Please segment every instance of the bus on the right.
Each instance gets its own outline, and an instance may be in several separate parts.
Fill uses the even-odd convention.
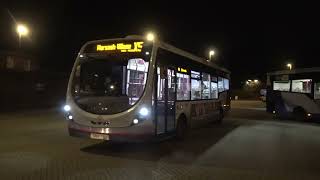
[[[315,68],[310,68],[287,70],[273,72],[267,73],[267,89],[266,106],[267,112],[273,113],[279,118],[288,118],[297,120],[302,121],[308,121],[320,119],[320,67]]]

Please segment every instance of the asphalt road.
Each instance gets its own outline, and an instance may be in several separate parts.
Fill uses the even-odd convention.
[[[222,124],[211,124],[205,127],[193,130],[183,142],[173,140],[155,143],[133,144],[118,144],[102,143],[96,140],[84,139],[69,137],[67,133],[66,123],[60,111],[54,109],[0,114],[0,179],[6,180],[11,179],[35,180],[42,179],[71,179],[128,179],[132,180],[153,179],[233,179],[249,180],[254,179],[279,179],[283,180],[306,179],[320,179],[320,125],[316,124],[287,121],[280,121],[273,119],[272,115],[265,113],[263,103],[251,101],[238,101],[232,103],[233,108]]]

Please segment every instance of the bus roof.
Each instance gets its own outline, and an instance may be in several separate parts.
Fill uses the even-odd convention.
[[[307,73],[316,72],[320,72],[320,67],[315,67],[313,68],[303,68],[299,69],[287,70],[279,71],[271,72],[267,73],[268,76],[273,75],[280,75],[295,74]]]
[[[160,41],[159,40],[160,47],[167,50],[177,54],[188,58],[196,62],[203,64],[207,66],[209,66],[215,69],[217,69],[221,71],[225,72],[229,74],[231,73],[228,69],[221,67],[216,64],[212,62],[209,62],[205,59],[192,54],[188,52],[171,45],[167,43]]]
[[[229,74],[231,73],[228,69],[221,67],[216,64],[212,62],[209,62],[205,59],[192,54],[188,52],[173,46],[167,43],[166,43],[159,40],[154,43],[157,43],[159,46],[160,47],[169,51],[177,54],[188,58],[194,61],[213,68],[224,72]],[[108,41],[124,39],[137,39],[141,40],[142,39],[146,39],[142,36],[136,35],[130,35],[123,38],[105,39],[95,40],[87,42],[83,47],[87,45],[87,44],[100,42],[104,41]]]

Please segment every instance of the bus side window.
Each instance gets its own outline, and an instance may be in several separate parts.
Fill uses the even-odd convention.
[[[320,82],[316,83],[315,82],[314,89],[314,99],[320,99]]]
[[[190,100],[190,76],[188,74],[178,73],[177,71],[177,100]]]

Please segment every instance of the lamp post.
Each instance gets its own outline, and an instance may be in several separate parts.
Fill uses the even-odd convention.
[[[18,32],[19,40],[19,49],[21,46],[21,39],[23,36],[27,36],[29,32],[29,30],[26,26],[22,24],[18,24],[16,28],[17,34]]]

